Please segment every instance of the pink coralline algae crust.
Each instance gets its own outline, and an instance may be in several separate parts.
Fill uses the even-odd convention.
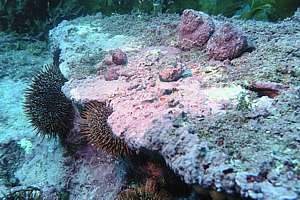
[[[227,153],[211,147],[210,130],[223,133],[234,127],[225,125],[223,123],[231,123],[231,121],[223,121],[219,128],[219,122],[211,119],[227,117],[227,108],[235,109],[238,102],[238,95],[243,91],[234,86],[229,90],[224,92],[225,87],[203,85],[207,77],[203,73],[199,73],[201,65],[197,63],[185,63],[186,67],[192,72],[192,76],[183,78],[170,82],[163,82],[159,80],[159,72],[167,65],[165,60],[177,58],[181,51],[168,47],[153,47],[144,49],[135,54],[130,54],[127,66],[121,67],[118,80],[106,81],[101,73],[96,77],[83,80],[70,80],[62,88],[65,95],[76,104],[83,104],[92,100],[107,101],[113,109],[113,113],[108,117],[108,122],[114,134],[124,139],[129,146],[138,150],[143,148],[160,153],[168,165],[189,184],[193,184],[208,188],[214,187],[218,190],[230,193],[239,193],[244,197],[254,197],[266,195],[266,199],[271,199],[277,191],[287,192],[286,187],[267,186],[271,191],[260,192],[267,187],[261,184],[269,184],[269,179],[258,182],[249,183],[247,177],[252,177],[250,169],[264,162],[267,157],[256,154],[254,161],[241,163],[244,169],[239,173],[235,163],[231,163],[232,158]],[[221,145],[225,140],[217,138],[216,142]],[[289,196],[294,197],[298,197],[292,190]],[[204,125],[212,122],[211,126]],[[238,131],[234,134],[243,134]],[[227,134],[233,134],[229,130]],[[255,189],[255,193],[251,192]]]
[[[138,149],[145,145],[144,136],[148,130],[152,130],[153,122],[163,119],[165,115],[178,116],[183,112],[188,113],[193,116],[209,115],[211,113],[220,112],[223,108],[223,100],[210,100],[206,90],[200,87],[204,77],[198,74],[191,77],[184,78],[170,82],[162,82],[158,75],[161,67],[159,63],[155,65],[150,65],[150,61],[148,60],[154,49],[145,49],[135,56],[130,57],[128,64],[125,68],[120,69],[119,74],[120,75],[118,80],[107,81],[103,80],[103,76],[86,80],[77,80],[69,81],[63,88],[64,93],[75,102],[82,103],[93,100],[104,101],[109,101],[110,105],[114,111],[108,118],[108,122],[116,135],[124,138],[128,145]],[[164,58],[169,59],[178,55],[178,51],[176,51],[172,48],[162,47],[156,47],[161,53],[159,61],[153,57],[156,62],[164,62]],[[196,71],[197,65],[190,65],[191,71]]]
[[[213,20],[207,14],[189,9],[184,11],[181,20],[179,27],[179,39],[180,45],[182,49],[189,49],[193,47],[202,47],[206,44],[210,37],[213,33],[215,29],[215,26]]]
[[[247,39],[246,37],[241,31],[234,27],[230,24],[226,23],[219,27],[209,40],[207,44],[207,48],[206,49],[209,56],[209,57],[214,59],[224,61],[222,60],[230,59],[230,60],[239,56],[240,56],[247,47]]]
[[[168,82],[157,82],[154,87],[149,85],[145,90],[138,91],[129,89],[124,95],[111,99],[110,103],[114,110],[108,121],[112,128],[114,133],[117,135],[125,138],[126,142],[134,147],[138,148],[145,145],[144,136],[148,131],[152,129],[153,121],[160,120],[166,115],[175,116],[179,115],[184,111],[196,116],[207,115],[212,111],[216,111],[221,109],[221,102],[216,102],[213,104],[209,101],[208,101],[204,91],[193,92],[194,89],[199,88],[199,83],[197,79],[187,78],[184,83]]]
[[[180,79],[184,70],[183,70],[181,66],[177,66],[175,67],[167,67],[167,68],[160,71],[159,75],[159,79],[164,82],[169,82],[176,81]]]

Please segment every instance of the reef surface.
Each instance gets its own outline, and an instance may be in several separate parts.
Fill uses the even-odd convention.
[[[50,37],[53,45],[61,47],[63,55],[70,55],[62,67],[62,71],[68,71],[66,77],[70,79],[61,90],[77,105],[81,105],[92,100],[108,101],[114,111],[108,120],[114,134],[122,138],[134,149],[144,148],[157,152],[163,156],[169,166],[189,184],[194,185],[194,189],[201,188],[212,189],[230,194],[237,193],[244,197],[256,199],[298,199],[300,192],[299,165],[300,161],[299,142],[300,137],[299,94],[300,39],[299,13],[291,18],[277,23],[250,21],[244,21],[219,17],[212,18],[217,26],[227,23],[239,28],[246,36],[251,50],[245,52],[240,56],[231,60],[217,61],[211,59],[204,48],[181,49],[178,37],[180,18],[175,15],[164,15],[156,17],[133,15],[116,15],[111,17],[91,16],[63,23],[51,31]],[[79,48],[83,48],[80,52],[89,52],[91,57],[110,55],[112,49],[122,49],[127,55],[127,64],[114,66],[107,58],[93,65],[84,62],[74,65],[76,53],[72,54]],[[101,43],[101,35],[105,35],[112,39],[118,38],[119,42],[112,42],[109,49],[103,48],[108,41]],[[88,59],[85,53],[81,53],[83,59]],[[82,36],[82,31],[87,33]],[[94,69],[88,73],[89,69]]]
[[[21,196],[17,197],[16,194],[27,194],[23,191],[33,192],[32,191],[38,192],[42,198],[47,200],[70,199],[114,199],[122,185],[124,174],[118,165],[119,161],[111,157],[100,152],[96,152],[88,146],[84,147],[72,154],[65,149],[57,139],[50,139],[37,136],[37,131],[33,129],[25,115],[23,106],[24,102],[24,92],[29,86],[32,75],[40,71],[44,65],[51,63],[51,54],[45,42],[37,41],[28,38],[6,33],[0,33],[0,101],[2,105],[0,111],[0,199],[8,198],[8,196],[14,194],[13,199],[26,198]]]
[[[50,31],[49,38],[52,50],[58,47],[62,50],[60,70],[69,81],[61,89],[77,108],[92,100],[107,101],[114,110],[108,121],[115,135],[124,139],[128,145],[138,151],[142,148],[159,153],[174,172],[180,176],[184,182],[193,186],[194,191],[202,195],[208,191],[217,191],[213,199],[230,198],[219,193],[236,194],[241,197],[255,199],[299,199],[300,195],[300,51],[300,14],[298,10],[293,17],[277,23],[238,20],[221,17],[209,17],[214,21],[216,29],[224,23],[229,23],[244,33],[251,48],[232,60],[217,61],[211,58],[205,46],[200,48],[183,49],[180,43],[179,31],[180,19],[179,15],[162,15],[158,17],[139,15],[114,15],[106,18],[100,14],[63,22]],[[29,124],[22,111],[23,93],[32,75],[41,69],[43,64],[52,62],[46,44],[26,38],[21,39],[5,33],[1,33],[0,41],[0,100],[2,104],[0,111],[0,162],[1,195],[31,186],[38,187],[42,192],[45,199],[58,199],[64,197],[72,199],[114,199],[125,184],[124,169],[120,161],[88,146],[81,147],[70,155],[58,141],[39,138]],[[118,66],[111,57],[116,48],[126,53],[126,58],[120,53],[116,56],[122,60]],[[78,137],[80,118],[77,114],[71,136]]]

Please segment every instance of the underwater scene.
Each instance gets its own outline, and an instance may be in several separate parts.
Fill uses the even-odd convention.
[[[253,200],[300,200],[300,0],[0,0],[0,200]]]

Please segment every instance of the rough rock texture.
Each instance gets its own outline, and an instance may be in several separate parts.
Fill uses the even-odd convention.
[[[89,146],[83,149],[82,149],[76,153],[76,159],[67,161],[71,163],[70,169],[67,174],[65,182],[67,183],[67,188],[70,193],[70,199],[79,200],[85,199],[88,200],[98,199],[111,200],[115,199],[123,184],[125,171],[122,170],[120,163],[113,158],[104,154],[103,152],[97,152]]]
[[[258,95],[263,96],[267,96],[273,98],[277,96],[281,93],[287,90],[288,88],[289,87],[281,84],[270,82],[253,82],[255,83],[251,83],[248,88],[249,90],[254,91],[258,93]]]
[[[205,13],[189,9],[184,11],[181,17],[181,21],[179,27],[179,40],[181,48],[185,49],[189,49],[193,47],[202,47],[206,44],[210,37],[213,33],[215,29],[215,26],[213,21],[211,17],[206,14]]]
[[[179,80],[182,76],[184,70],[183,70],[181,66],[178,66],[174,67],[170,66],[165,69],[161,70],[159,73],[159,79],[163,82],[170,82]]]
[[[67,79],[74,78],[82,78],[88,75],[93,74],[96,70],[97,63],[102,60],[104,56],[109,50],[113,50],[117,48],[120,48],[125,51],[130,51],[138,48],[141,44],[138,39],[134,35],[130,36],[122,35],[121,34],[115,35],[111,34],[106,31],[103,31],[101,24],[101,20],[102,16],[100,15],[82,17],[72,21],[64,21],[55,28],[50,31],[49,34],[50,42],[52,47],[59,47],[61,50],[61,61],[60,68],[63,74]],[[87,25],[86,21],[92,22]]]
[[[119,72],[117,72],[121,69],[119,67],[115,66],[112,65],[112,66],[107,67],[107,69],[104,75],[106,81],[108,81],[117,80],[119,77]]]
[[[127,56],[125,52],[124,53],[121,49],[117,49],[113,51],[112,54],[112,60],[114,64],[119,65],[125,65],[127,62]]]
[[[162,22],[157,29],[161,32],[155,34],[157,41],[149,37],[146,43],[156,45],[128,54],[128,65],[119,70],[119,80],[105,81],[104,74],[100,71],[98,77],[91,77],[81,80],[72,79],[63,86],[63,91],[75,104],[82,104],[91,100],[108,101],[111,105],[114,111],[108,120],[115,134],[125,139],[128,144],[136,148],[144,147],[149,149],[158,151],[165,159],[169,166],[188,183],[194,184],[202,187],[230,193],[237,193],[243,197],[249,197],[255,199],[298,199],[300,194],[299,163],[300,152],[299,123],[300,109],[299,98],[296,88],[300,86],[299,77],[296,72],[300,62],[299,55],[299,19],[297,14],[293,18],[277,23],[242,21],[220,17],[215,18],[219,21],[225,23],[229,22],[235,26],[241,28],[257,46],[253,52],[246,52],[239,57],[230,61],[210,61],[205,51],[193,50],[186,52],[182,52],[172,46],[172,39],[176,38],[176,34],[172,32],[174,25],[168,20],[171,16],[159,16]],[[246,90],[241,86],[253,81],[274,82],[289,86],[273,99],[265,96],[261,97],[255,92]],[[166,67],[175,64],[183,64],[189,75],[174,82],[160,82],[159,77],[159,72]],[[114,31],[119,28],[120,21],[124,20],[131,24],[127,16],[113,16],[107,19],[110,23],[110,28]],[[136,33],[143,37],[149,33],[148,29],[136,28]],[[156,26],[156,22],[146,19],[145,24],[152,23]],[[285,65],[290,70],[281,70]],[[141,20],[133,18],[134,22]]]
[[[119,166],[118,162],[114,159],[94,150],[81,149],[77,150],[76,157],[71,157],[56,139],[51,140],[37,136],[27,119],[23,111],[24,91],[28,86],[33,74],[41,70],[43,65],[51,62],[51,52],[46,51],[47,49],[46,44],[38,41],[33,41],[28,38],[21,38],[0,32],[0,103],[1,101],[0,113],[0,199],[3,199],[5,195],[18,190],[27,188],[30,186],[37,187],[43,194],[43,199],[48,200],[56,200],[61,199],[63,193],[67,194],[70,193],[71,199],[98,199],[111,200],[115,198],[122,185],[123,173]],[[78,128],[76,125],[70,138],[70,150],[78,148]],[[77,120],[75,124],[79,124]]]
[[[210,58],[212,58],[216,60],[222,60],[231,59],[235,58],[239,56],[246,50],[247,44],[247,39],[245,35],[239,30],[232,25],[230,24],[224,24],[218,28],[209,40],[207,44],[207,52]]]

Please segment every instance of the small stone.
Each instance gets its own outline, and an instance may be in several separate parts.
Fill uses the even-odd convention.
[[[115,67],[108,67],[108,68],[104,75],[105,80],[108,81],[118,80],[119,76],[119,72],[118,74],[119,68],[114,66]]]
[[[182,49],[189,49],[193,47],[202,47],[206,44],[210,37],[213,33],[215,29],[215,26],[210,16],[202,12],[200,12],[190,9],[186,9],[188,10],[184,10],[182,15],[181,20],[179,27],[179,39],[180,45]]]
[[[182,67],[178,66],[179,67],[169,67],[161,71],[160,70],[159,77],[160,81],[165,82],[171,82],[179,80],[182,76],[183,71]]]
[[[239,56],[247,49],[247,39],[242,32],[231,25],[227,23],[227,24],[222,25],[212,36],[208,41],[206,50],[207,50],[209,57],[214,59],[224,61],[222,60],[230,59],[230,60]]]
[[[120,49],[115,49],[117,50],[113,51],[112,55],[112,59],[113,63],[115,63],[117,65],[125,65],[127,62],[127,56],[125,52],[124,52]]]
[[[289,87],[285,85],[279,83],[271,82],[264,82],[259,81],[251,83],[249,86],[247,86],[249,90],[256,92],[259,96],[266,96],[272,98],[274,98],[284,91],[286,91]]]

